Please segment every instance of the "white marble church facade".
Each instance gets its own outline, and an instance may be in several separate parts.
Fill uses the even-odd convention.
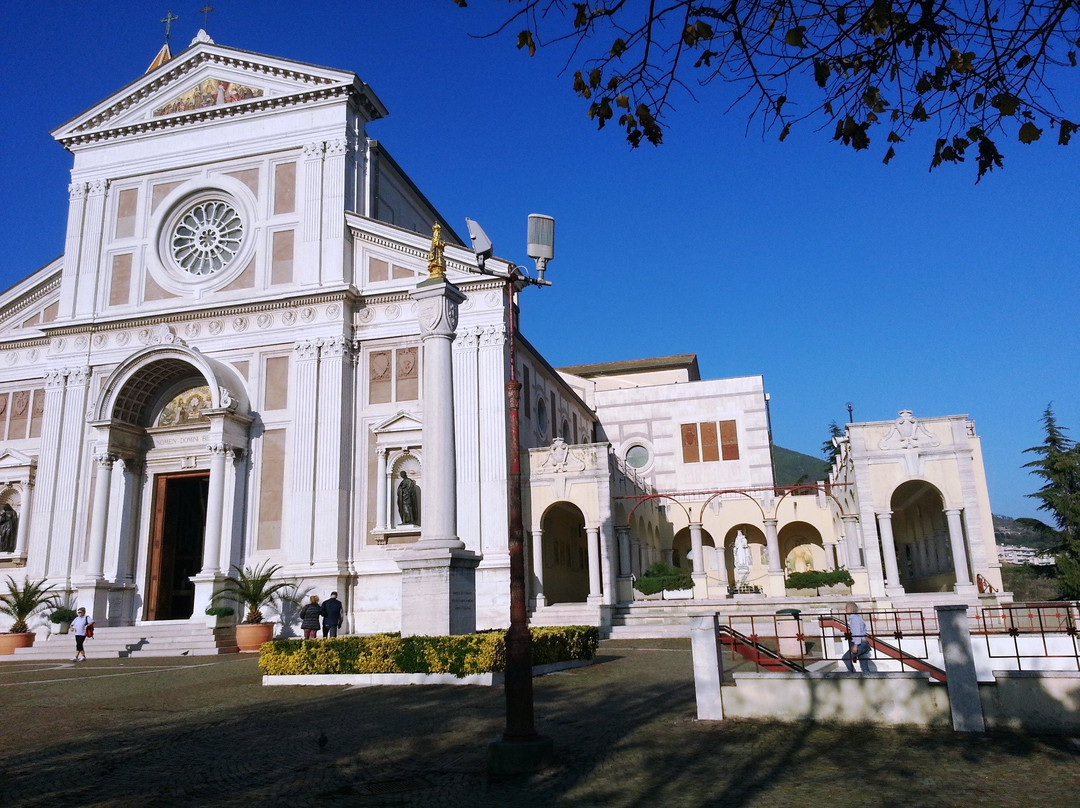
[[[19,515],[8,546],[0,546],[0,575],[47,579],[106,624],[205,619],[204,608],[230,567],[272,563],[303,592],[341,592],[352,632],[407,628],[410,597],[402,588],[425,530],[397,502],[403,476],[416,483],[419,513],[425,496],[446,493],[431,476],[431,400],[452,390],[454,528],[467,569],[476,628],[504,627],[509,621],[507,380],[512,296],[503,280],[476,274],[477,259],[366,129],[387,110],[355,74],[222,47],[202,35],[189,48],[52,132],[74,156],[64,255],[0,295],[0,501]],[[534,616],[557,620],[559,604],[579,604],[600,623],[632,595],[629,580],[651,560],[693,557],[697,597],[724,598],[732,577],[729,546],[738,528],[764,548],[754,577],[775,595],[790,555],[804,544],[811,563],[848,565],[867,596],[893,598],[913,589],[969,593],[978,574],[1000,586],[978,439],[966,418],[910,420],[915,437],[887,438],[901,423],[852,425],[829,489],[789,496],[773,490],[766,407],[761,379],[700,381],[695,363],[555,369],[520,338],[515,347],[523,390],[521,417],[529,597]],[[442,227],[447,282],[461,294],[452,316],[447,376],[431,377],[418,288],[428,277],[432,224]],[[913,517],[910,501],[940,516]]]

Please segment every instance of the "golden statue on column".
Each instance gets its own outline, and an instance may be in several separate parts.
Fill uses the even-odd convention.
[[[428,266],[429,278],[433,279],[445,277],[446,266],[444,252],[445,246],[445,242],[441,240],[441,226],[436,222],[433,226],[433,236],[428,261]]]

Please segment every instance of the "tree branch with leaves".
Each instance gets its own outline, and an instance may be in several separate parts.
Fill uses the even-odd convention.
[[[833,140],[857,150],[867,149],[881,135],[884,140],[883,162],[890,162],[899,146],[919,127],[937,129],[930,166],[963,162],[973,154],[978,178],[1003,164],[1002,141],[1014,138],[1025,145],[1040,140],[1049,129],[1063,147],[1077,130],[1076,87],[1066,88],[1080,48],[1080,0],[727,0],[717,3],[694,0],[500,0],[511,7],[506,21],[483,36],[516,35],[518,48],[534,56],[539,49],[562,45],[569,48],[565,69],[573,75],[573,91],[587,103],[586,113],[602,130],[610,121],[618,124],[631,147],[661,143],[679,89],[693,98],[696,89],[719,84],[728,109],[748,105],[749,119],[784,140],[796,125],[805,124],[830,132]]]

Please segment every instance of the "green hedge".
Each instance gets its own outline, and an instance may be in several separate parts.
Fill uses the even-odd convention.
[[[356,674],[377,673],[449,673],[458,676],[505,671],[505,633],[492,631],[469,635],[400,637],[397,633],[309,640],[277,640],[262,645],[259,663],[262,673],[269,675]],[[598,647],[599,633],[597,627],[583,626],[531,628],[533,665],[541,665],[564,661],[592,659]]]
[[[664,590],[684,590],[693,588],[693,580],[689,573],[670,566],[663,562],[656,562],[649,567],[647,572],[634,580],[633,588],[648,596]]]
[[[786,587],[792,589],[816,589],[838,584],[852,586],[855,582],[847,570],[842,568],[831,571],[821,571],[811,570],[803,572],[792,572],[788,574],[785,583]]]

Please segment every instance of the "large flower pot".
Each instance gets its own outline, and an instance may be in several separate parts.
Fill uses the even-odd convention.
[[[5,633],[0,633],[0,655],[8,655],[13,654],[17,648],[32,647],[36,635],[32,632],[24,632],[15,634]]]
[[[262,644],[273,638],[274,623],[262,623],[248,624],[237,624],[236,631],[236,637],[237,645],[240,651],[258,651]]]

